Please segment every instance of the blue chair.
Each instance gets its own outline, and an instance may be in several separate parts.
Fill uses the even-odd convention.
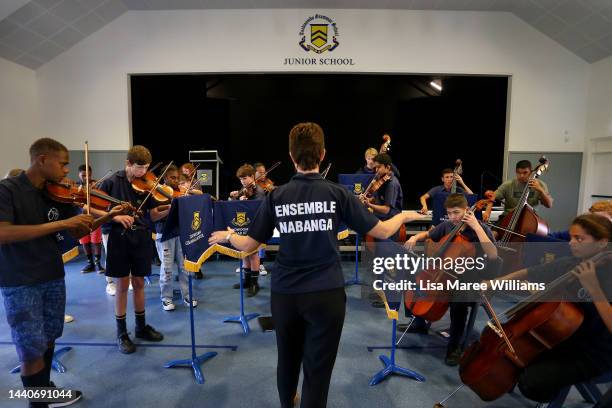
[[[590,381],[576,384],[574,385],[585,401],[594,404],[599,403],[603,396],[597,385],[612,382],[612,372],[608,372]],[[562,389],[556,397],[551,402],[543,404],[538,404],[538,408],[562,408],[566,398],[572,386],[569,386]],[[603,405],[601,408],[605,408]]]

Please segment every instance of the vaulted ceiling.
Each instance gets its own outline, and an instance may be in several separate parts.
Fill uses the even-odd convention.
[[[441,10],[503,11],[511,12],[588,62],[594,62],[612,55],[612,0],[379,0],[375,1],[349,0],[140,0],[0,0],[0,57],[34,69],[49,61],[129,10],[221,9],[315,8],[336,9],[386,9]]]

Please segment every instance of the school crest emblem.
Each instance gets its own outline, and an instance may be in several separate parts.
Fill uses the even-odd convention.
[[[249,224],[250,220],[247,215],[246,212],[236,212],[236,217],[232,220],[232,224],[237,227],[243,227]]]
[[[300,47],[307,52],[312,51],[319,54],[323,53],[327,51],[332,51],[337,48],[339,44],[338,37],[339,35],[337,26],[335,21],[327,16],[317,14],[308,18],[302,25],[299,34],[301,39],[299,43]]]
[[[200,211],[194,211],[191,226],[193,231],[194,230],[195,231],[199,229],[202,223],[201,217],[200,215]]]

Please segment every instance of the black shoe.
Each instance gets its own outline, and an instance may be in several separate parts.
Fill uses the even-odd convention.
[[[62,407],[71,405],[79,401],[82,397],[82,392],[77,390],[70,390],[70,396],[66,395],[62,402],[49,403],[45,406],[50,407]],[[51,381],[49,381],[49,387],[57,388],[55,384]],[[64,393],[67,394],[68,392]]]
[[[158,342],[163,341],[164,337],[161,333],[157,331],[151,326],[150,325],[146,325],[144,329],[140,330],[136,330],[135,338],[139,338],[147,341]]]
[[[384,302],[380,300],[376,300],[376,301],[371,302],[371,306],[375,308],[385,308],[385,304]]]
[[[231,286],[233,287],[231,288],[236,289],[240,289],[240,283],[237,283]],[[243,286],[246,290],[246,287],[243,281]]]
[[[247,297],[252,297],[256,296],[260,289],[260,286],[257,284],[259,283],[254,283],[248,288]]]
[[[81,273],[88,273],[96,271],[96,267],[93,262],[88,262],[85,267],[84,266],[81,270]]]
[[[95,263],[95,267],[98,272],[99,273],[103,273],[105,272],[105,268],[101,265],[100,261],[98,261]]]
[[[118,343],[118,347],[120,352],[124,354],[130,354],[135,352],[136,351],[136,347],[129,337],[128,333],[123,333],[123,334],[119,336],[117,341]]]
[[[368,294],[368,299],[372,301],[380,300],[380,296],[375,292],[373,292]]]
[[[195,277],[196,280],[202,280],[204,277],[201,271],[197,271],[199,272],[196,272],[194,277]]]
[[[460,361],[462,353],[461,349],[458,347],[454,348],[450,348],[447,352],[445,359],[445,364],[452,367],[458,365]]]
[[[408,323],[403,323],[401,324],[397,324],[396,329],[397,331],[404,332],[408,329],[407,332],[408,333],[424,334],[428,334],[428,330],[427,326],[413,324],[408,327]]]

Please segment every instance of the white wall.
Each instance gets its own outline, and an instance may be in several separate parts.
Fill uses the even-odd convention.
[[[217,10],[213,11],[130,11],[38,70],[42,125],[49,134],[63,141],[72,149],[81,149],[83,140],[88,139],[92,149],[126,149],[129,145],[128,73],[292,71],[323,71],[488,74],[512,75],[512,82],[508,148],[512,151],[583,151],[589,65],[585,62],[509,13],[375,10]],[[298,32],[304,20],[315,13],[325,14],[336,20],[340,33],[340,47],[328,56],[353,58],[357,65],[350,67],[283,67],[284,58],[314,56],[300,50]]]
[[[593,201],[597,201],[603,199],[590,196],[594,194],[612,195],[612,70],[612,56],[591,65],[591,72],[589,84],[585,155],[585,163],[583,167],[583,183],[584,187],[582,201],[582,211],[586,211]]]
[[[37,91],[36,73],[28,68],[13,63],[4,59],[0,58],[0,179],[10,168],[24,168],[28,166],[29,162],[27,151],[31,142],[40,137],[38,124]]]

